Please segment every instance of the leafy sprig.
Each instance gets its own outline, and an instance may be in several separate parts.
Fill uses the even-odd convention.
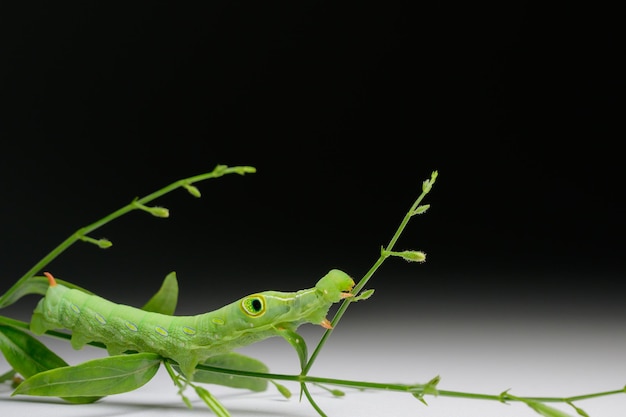
[[[585,411],[573,403],[588,399],[625,393],[626,388],[569,397],[527,397],[512,395],[508,390],[498,394],[488,394],[443,390],[439,389],[440,377],[436,376],[425,384],[405,384],[347,380],[312,376],[308,374],[326,342],[352,302],[368,299],[374,291],[363,289],[383,262],[393,256],[412,262],[424,262],[426,254],[416,250],[394,250],[395,245],[412,217],[427,212],[430,205],[421,203],[434,185],[438,175],[436,170],[422,185],[422,191],[405,215],[389,243],[381,248],[380,256],[353,289],[354,297],[345,298],[331,321],[332,327],[325,332],[310,357],[303,337],[295,332],[283,329],[279,334],[295,348],[300,360],[301,370],[299,374],[288,375],[268,373],[266,366],[252,358],[229,356],[198,365],[194,381],[189,381],[178,371],[177,364],[171,360],[152,353],[126,354],[106,357],[71,366],[28,333],[30,324],[0,315],[0,350],[13,368],[0,376],[0,382],[10,381],[18,386],[12,395],[22,394],[58,396],[75,403],[95,402],[104,396],[134,390],[147,383],[163,363],[186,405],[192,406],[184,391],[190,386],[202,401],[219,417],[228,417],[230,412],[209,392],[198,383],[214,383],[258,391],[266,389],[268,380],[287,398],[291,395],[288,389],[276,381],[287,381],[299,384],[301,392],[320,416],[326,416],[309,391],[309,384],[323,388],[336,396],[344,396],[345,391],[327,386],[392,391],[408,394],[425,404],[427,396],[450,397],[503,402],[523,402],[543,417],[562,417],[570,415],[547,404],[554,403],[568,404],[580,416],[589,417]],[[154,200],[178,188],[183,188],[196,198],[202,195],[193,183],[234,173],[242,175],[255,172],[255,168],[248,166],[230,167],[219,165],[211,172],[177,181],[145,197],[136,199],[127,205],[95,222],[76,231],[25,273],[0,299],[0,309],[9,306],[28,294],[45,294],[48,287],[47,279],[36,275],[49,263],[77,241],[83,241],[105,249],[113,246],[109,240],[91,238],[90,234],[100,227],[133,210],[142,210],[158,217],[168,217],[169,212],[166,208],[148,205]],[[166,277],[160,290],[144,305],[143,310],[173,315],[177,302],[178,286],[175,274],[171,273]],[[47,335],[70,340],[71,334],[48,330]],[[66,281],[56,280],[67,287],[87,291]],[[25,382],[15,377],[16,373],[24,376]],[[94,346],[104,348],[102,343],[89,343]]]

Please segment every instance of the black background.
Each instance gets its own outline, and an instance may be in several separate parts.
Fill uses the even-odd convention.
[[[258,173],[243,177],[231,176],[199,184],[202,200],[179,190],[155,202],[172,210],[166,221],[136,211],[91,234],[113,240],[114,247],[105,251],[79,242],[45,269],[121,303],[146,300],[170,270],[178,273],[184,309],[195,312],[214,308],[226,300],[263,289],[292,290],[309,287],[330,268],[338,267],[359,278],[372,265],[433,169],[441,174],[428,200],[432,210],[411,222],[397,247],[427,251],[428,262],[417,265],[389,259],[372,282],[381,306],[415,309],[422,313],[471,308],[495,315],[572,311],[618,318],[623,312],[624,242],[623,143],[624,49],[619,40],[620,14],[591,4],[554,6],[521,2],[493,5],[392,2],[353,5],[333,2],[148,2],[122,3],[19,3],[19,10],[2,5],[2,60],[0,134],[1,292],[7,288],[43,256],[75,230],[144,195],[181,178],[209,171],[217,164],[256,166]]]

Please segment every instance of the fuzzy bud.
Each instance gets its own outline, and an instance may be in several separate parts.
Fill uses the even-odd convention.
[[[430,207],[429,203],[425,205],[421,205],[416,208],[412,213],[412,215],[422,214],[426,212]]]
[[[413,251],[407,250],[409,251],[395,252],[390,252],[390,255],[400,257],[407,261],[412,262],[424,262],[426,259],[426,255],[424,252],[418,251]]]

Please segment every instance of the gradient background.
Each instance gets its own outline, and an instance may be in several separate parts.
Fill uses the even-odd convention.
[[[442,6],[398,2],[355,7],[324,2],[273,4],[140,2],[118,7],[108,4],[44,5],[24,4],[16,11],[2,5],[2,98],[0,170],[1,262],[0,292],[4,290],[69,234],[132,201],[176,180],[211,170],[217,164],[256,166],[258,173],[244,177],[229,176],[199,184],[202,200],[178,190],[154,203],[171,209],[167,221],[135,211],[91,234],[113,240],[113,248],[104,251],[79,242],[45,269],[117,302],[139,305],[149,298],[169,271],[177,271],[181,289],[179,314],[193,314],[212,309],[245,293],[268,289],[294,290],[309,287],[330,268],[340,268],[358,278],[368,270],[434,169],[441,175],[426,202],[432,204],[429,213],[412,220],[396,248],[424,250],[429,260],[417,265],[390,258],[374,277],[375,298],[354,306],[346,319],[345,334],[369,347],[372,339],[388,344],[377,351],[410,350],[398,334],[415,344],[416,356],[425,334],[436,352],[443,346],[459,346],[462,353],[491,355],[470,340],[509,340],[511,347],[496,345],[497,354],[522,345],[526,356],[535,353],[545,362],[563,353],[532,351],[531,346],[544,346],[550,335],[571,348],[589,342],[612,348],[624,332],[624,211],[622,150],[624,81],[623,48],[617,42],[618,14],[593,5],[559,7],[518,4]],[[10,309],[12,316],[27,319],[35,298]],[[515,372],[495,376],[504,391]],[[626,370],[601,357],[622,381]],[[415,379],[423,381],[435,375],[419,372]],[[573,361],[579,364],[590,358],[583,352]],[[379,329],[394,333],[385,338],[377,336]]]

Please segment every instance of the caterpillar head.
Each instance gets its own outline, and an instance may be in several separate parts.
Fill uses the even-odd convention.
[[[230,314],[230,323],[238,330],[238,334],[279,327],[294,329],[304,323],[310,323],[322,325],[323,327],[330,328],[330,322],[325,318],[331,305],[345,298],[352,296],[350,292],[355,282],[344,272],[337,270],[332,270],[326,275],[320,279],[314,288],[293,292],[266,291],[247,296],[228,306],[234,314]]]
[[[342,299],[352,296],[351,291],[355,284],[351,277],[344,272],[333,268],[329,273],[319,280],[315,287],[325,300],[332,303],[336,303]]]

